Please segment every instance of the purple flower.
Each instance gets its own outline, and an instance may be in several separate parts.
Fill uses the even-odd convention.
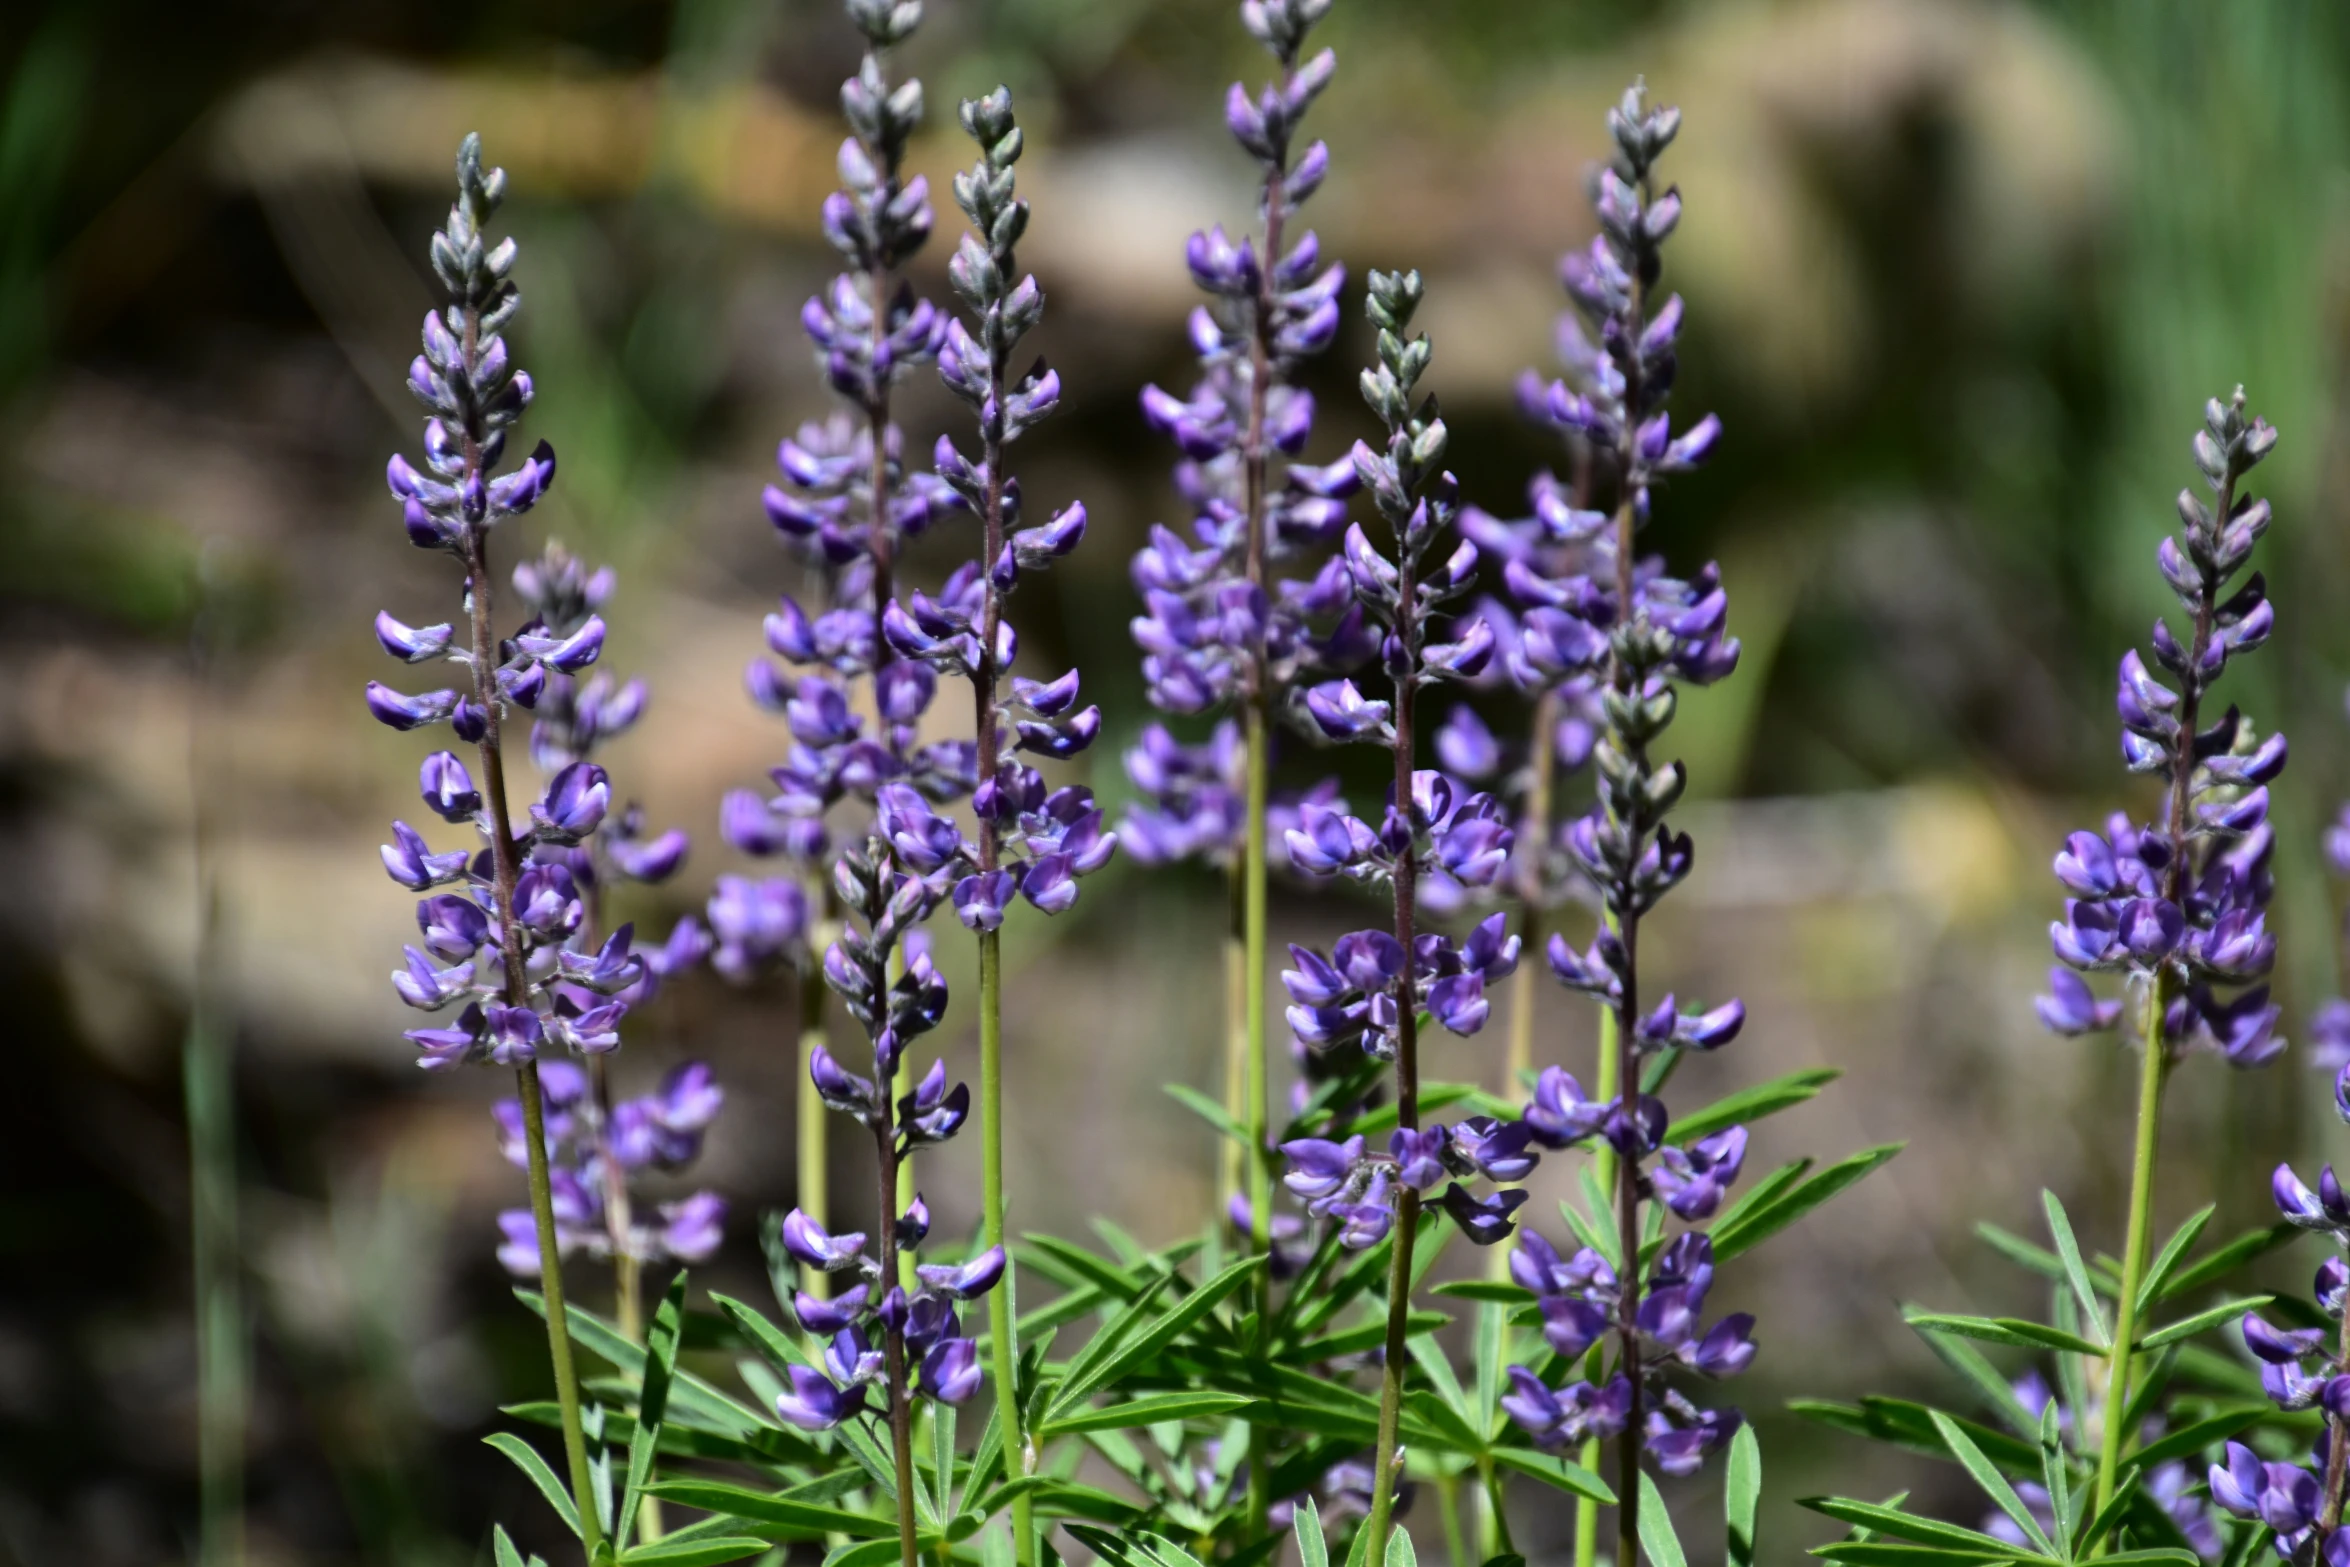
[[[861,1384],[842,1389],[819,1371],[796,1365],[785,1368],[792,1387],[777,1397],[776,1412],[787,1425],[811,1432],[828,1430],[864,1410],[865,1387]]]
[[[788,1254],[804,1265],[825,1272],[833,1272],[860,1265],[866,1236],[860,1232],[833,1236],[818,1223],[796,1207],[784,1220],[780,1230],[781,1240]]]

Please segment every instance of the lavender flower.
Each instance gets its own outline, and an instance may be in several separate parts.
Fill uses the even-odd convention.
[[[1523,605],[1511,666],[1577,712],[1596,693],[1602,725],[1591,746],[1599,803],[1559,835],[1566,861],[1596,891],[1607,918],[1585,951],[1553,934],[1546,955],[1559,982],[1598,999],[1615,1014],[1617,1055],[1605,1068],[1623,1092],[1595,1104],[1563,1070],[1546,1069],[1525,1114],[1537,1141],[1556,1146],[1601,1136],[1616,1159],[1616,1265],[1588,1253],[1561,1274],[1549,1245],[1530,1235],[1521,1244],[1521,1280],[1545,1302],[1546,1323],[1588,1348],[1612,1329],[1616,1361],[1605,1382],[1582,1381],[1554,1394],[1530,1368],[1513,1368],[1514,1418],[1544,1441],[1620,1436],[1624,1476],[1638,1469],[1643,1448],[1665,1473],[1689,1474],[1738,1428],[1737,1412],[1700,1410],[1666,1378],[1676,1368],[1715,1378],[1740,1372],[1752,1358],[1751,1321],[1735,1317],[1701,1333],[1698,1315],[1712,1274],[1711,1243],[1697,1233],[1678,1236],[1641,1278],[1642,1203],[1653,1194],[1686,1223],[1711,1217],[1743,1164],[1744,1131],[1730,1128],[1686,1148],[1664,1147],[1665,1106],[1639,1090],[1643,1060],[1667,1051],[1718,1049],[1740,1031],[1743,1007],[1684,1008],[1671,996],[1644,1010],[1638,967],[1640,922],[1691,869],[1692,843],[1666,822],[1686,783],[1680,763],[1657,766],[1650,753],[1673,719],[1680,684],[1709,684],[1735,669],[1739,644],[1725,633],[1726,599],[1711,565],[1685,581],[1634,549],[1658,484],[1704,459],[1720,433],[1711,414],[1675,434],[1667,407],[1683,310],[1677,295],[1655,307],[1663,247],[1682,211],[1677,189],[1656,189],[1655,164],[1680,127],[1677,109],[1650,110],[1637,82],[1608,117],[1617,157],[1593,185],[1599,235],[1561,269],[1581,321],[1561,329],[1570,375],[1533,399],[1550,420],[1582,442],[1593,482],[1614,494],[1613,512],[1581,509],[1553,485],[1535,489],[1539,530],[1480,528],[1505,556],[1505,580]],[[1638,1554],[1637,1509],[1619,1508],[1622,1560]]]

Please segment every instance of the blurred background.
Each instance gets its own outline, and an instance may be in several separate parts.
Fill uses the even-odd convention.
[[[479,1444],[502,1403],[543,1394],[543,1339],[493,1259],[495,1210],[520,1194],[490,1137],[496,1074],[420,1075],[386,979],[411,913],[374,858],[424,748],[365,717],[374,611],[435,619],[447,564],[407,546],[380,475],[419,423],[400,381],[429,294],[423,256],[464,130],[509,170],[526,305],[513,339],[541,392],[525,431],[559,448],[563,480],[528,524],[621,571],[606,667],[650,678],[652,711],[610,759],[621,789],[697,839],[685,873],[622,911],[664,928],[728,868],[715,803],[781,754],[783,734],[740,689],[771,596],[795,579],[757,504],[778,436],[826,408],[796,312],[832,266],[814,230],[854,42],[830,0],[347,1],[21,0],[0,19],[0,908],[12,1071],[0,1121],[0,1557],[106,1567],[187,1557],[197,1518],[193,1206],[235,1198],[235,1246],[207,1264],[250,1330],[249,1544],[255,1561],[430,1563],[482,1560],[493,1517],[540,1529],[539,1502]],[[1833,1486],[1973,1509],[1950,1477],[1788,1419],[1786,1397],[1948,1391],[1897,1307],[2012,1311],[2034,1293],[1970,1234],[1978,1218],[2036,1233],[2038,1187],[2060,1191],[2091,1244],[2119,1247],[2131,1063],[2108,1041],[2054,1041],[2030,1017],[2057,894],[2043,867],[2065,829],[2150,796],[2117,765],[2111,670],[2167,599],[2151,563],[2205,398],[2240,383],[2285,437],[2267,468],[2278,637],[2231,693],[2295,747],[2278,799],[2282,994],[2295,1024],[2336,987],[2336,916],[2316,837],[2350,782],[2344,403],[2350,327],[2350,15],[2331,5],[1870,0],[1341,0],[1325,31],[1343,66],[1315,119],[1336,169],[1313,214],[1329,254],[1428,273],[1435,370],[1467,493],[1507,515],[1555,452],[1512,411],[1516,372],[1550,365],[1557,252],[1589,237],[1581,193],[1609,101],[1636,72],[1688,114],[1670,169],[1688,202],[1668,281],[1690,301],[1681,409],[1724,417],[1719,459],[1667,497],[1652,537],[1678,565],[1721,560],[1747,661],[1674,731],[1693,769],[1699,869],[1650,949],[1683,994],[1744,995],[1753,1019],[1739,1047],[1680,1076],[1678,1097],[1826,1063],[1846,1079],[1759,1133],[1758,1160],[1908,1139],[1890,1169],[1724,1276],[1766,1345],[1740,1399],[1764,1425],[1772,1559],[1832,1532],[1784,1499]],[[1225,0],[939,0],[904,65],[929,81],[933,189],[964,155],[947,106],[1006,81],[1029,129],[1032,242],[1068,409],[1026,451],[1031,504],[1086,499],[1094,533],[1017,611],[1040,666],[1075,659],[1108,720],[1090,782],[1121,798],[1118,753],[1143,722],[1124,565],[1150,522],[1180,519],[1137,389],[1185,382],[1183,236],[1248,214],[1248,172],[1217,114],[1224,83],[1264,69]],[[1220,883],[1129,869],[1015,947],[1010,985],[1015,1226],[1078,1233],[1097,1212],[1155,1243],[1192,1231],[1213,1199],[1210,1137],[1158,1085],[1218,1082]],[[619,1059],[624,1092],[690,1054],[717,1063],[731,1096],[698,1175],[736,1205],[711,1283],[763,1296],[753,1216],[792,1201],[793,1021],[787,986],[733,990],[702,974],[664,996]],[[2324,1146],[2326,1094],[2297,1049],[2264,1075],[2193,1060],[2172,1093],[2159,1211],[2265,1223],[2267,1168]],[[1359,322],[1318,370],[1324,459],[1361,432]],[[1278,901],[1276,935],[1326,940],[1365,911],[1337,893]],[[1592,1048],[1588,1010],[1553,991],[1538,1054],[1580,1068]],[[1436,1061],[1439,1076],[1496,1078],[1499,1028]],[[923,450],[956,410],[929,386],[903,400]],[[976,1180],[930,1177],[944,1224],[974,1223]],[[916,551],[915,577],[942,575],[969,547],[952,527]],[[1566,1521],[1528,1503],[1528,1554],[1557,1560]],[[214,1177],[192,1186],[188,1082]],[[939,240],[916,280],[943,297]],[[959,1005],[944,1048],[974,1051]]]

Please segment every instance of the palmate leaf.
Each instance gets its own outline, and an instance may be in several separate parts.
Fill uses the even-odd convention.
[[[1933,1420],[1941,1412],[1917,1402],[1878,1395],[1864,1395],[1856,1406],[1816,1400],[1790,1400],[1786,1407],[1799,1416],[1863,1438],[1890,1443],[1940,1460],[1951,1457]],[[2038,1445],[1969,1420],[1948,1416],[1983,1452],[2014,1471],[2029,1473],[2038,1465]]]
[[[2273,1405],[2263,1403],[2231,1406],[2183,1428],[2169,1433],[2130,1455],[2132,1461],[2149,1468],[2172,1459],[2190,1457],[2215,1444],[2233,1437],[2270,1414]]]
[[[772,1431],[790,1445],[794,1437],[756,1410],[690,1372],[680,1370],[672,1379],[664,1418],[743,1438],[758,1430]],[[571,1339],[631,1378],[642,1380],[645,1351],[608,1321],[567,1300],[565,1319]],[[546,1303],[538,1292],[517,1288],[515,1297],[544,1320]],[[803,1443],[797,1445],[810,1457],[816,1456],[814,1447]]]

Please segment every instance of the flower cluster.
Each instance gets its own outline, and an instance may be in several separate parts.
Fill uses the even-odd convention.
[[[871,1041],[871,1077],[848,1070],[823,1046],[811,1052],[810,1077],[824,1104],[864,1125],[874,1138],[885,1214],[895,1209],[898,1165],[916,1149],[949,1141],[969,1118],[968,1086],[949,1084],[941,1061],[901,1095],[896,1086],[908,1044],[939,1025],[948,995],[917,928],[973,863],[971,845],[911,787],[896,783],[882,789],[874,837],[841,855],[834,868],[834,895],[852,919],[825,953],[823,975]],[[922,1266],[922,1288],[910,1296],[898,1282],[898,1252],[918,1249],[930,1231],[928,1210],[918,1198],[884,1229],[875,1259],[864,1256],[865,1234],[830,1236],[818,1220],[795,1208],[783,1223],[783,1246],[802,1266],[828,1273],[857,1270],[863,1282],[832,1300],[801,1292],[793,1304],[806,1330],[830,1341],[826,1374],[799,1367],[778,1413],[808,1430],[829,1427],[863,1408],[866,1387],[879,1383],[888,1393],[893,1424],[905,1418],[906,1358],[918,1361],[916,1383],[925,1395],[952,1404],[967,1398],[981,1379],[972,1339],[961,1336],[955,1305],[986,1293],[1003,1273],[1001,1247],[964,1266]],[[903,971],[892,977],[893,956],[903,949]]]
[[[2262,420],[2247,418],[2241,388],[2227,401],[2211,400],[2192,449],[2212,502],[2180,492],[2181,531],[2160,544],[2157,563],[2191,623],[2184,642],[2160,619],[2150,639],[2157,663],[2175,685],[2163,684],[2134,648],[2122,659],[2116,700],[2127,767],[2162,778],[2166,786],[2162,817],[2142,826],[2117,813],[2103,833],[2075,832],[2053,864],[2069,898],[2050,935],[2060,962],[2036,1008],[2045,1025],[2068,1036],[2113,1028],[2121,1019],[2122,1002],[2100,999],[2077,972],[2121,972],[2126,984],[2146,986],[2166,1053],[2200,1044],[2241,1068],[2266,1064],[2286,1047],[2276,1028],[2281,1011],[2259,980],[2273,965],[2276,943],[2266,929],[2274,839],[2267,787],[2283,770],[2288,750],[2281,734],[2260,738],[2234,706],[2212,721],[2205,700],[2233,657],[2259,647],[2270,635],[2274,614],[2259,572],[2230,592],[2270,520],[2269,502],[2240,493],[2240,483],[2274,446],[2275,431]]]
[[[1227,718],[1218,722],[1205,742],[1185,745],[1164,724],[1150,723],[1123,759],[1126,773],[1138,796],[1118,828],[1124,850],[1143,864],[1157,865],[1196,860],[1229,870],[1241,862],[1247,839],[1246,750],[1239,724]],[[1306,790],[1270,796],[1266,818],[1269,865],[1311,882],[1327,878],[1288,854],[1287,834],[1304,826],[1308,812],[1346,812],[1336,780],[1324,778]]]
[[[1636,1309],[1640,1375],[1646,1380],[1644,1446],[1665,1473],[1690,1474],[1736,1430],[1742,1418],[1736,1410],[1704,1411],[1667,1384],[1667,1370],[1679,1369],[1718,1381],[1744,1372],[1756,1355],[1751,1314],[1735,1313],[1704,1326],[1703,1306],[1714,1275],[1712,1242],[1694,1231],[1678,1237],[1659,1254]],[[1579,1360],[1612,1329],[1623,1304],[1617,1269],[1590,1247],[1565,1260],[1541,1235],[1528,1230],[1509,1259],[1512,1279],[1536,1297],[1546,1343],[1566,1362]],[[1545,1448],[1616,1435],[1634,1415],[1632,1381],[1621,1370],[1602,1388],[1586,1380],[1555,1392],[1525,1366],[1511,1366],[1503,1408]]]
[[[1675,436],[1667,401],[1677,375],[1678,296],[1651,310],[1666,240],[1682,211],[1677,189],[1656,190],[1655,164],[1680,127],[1677,109],[1650,109],[1637,82],[1608,117],[1617,160],[1596,178],[1597,236],[1561,269],[1579,318],[1560,333],[1572,381],[1554,382],[1539,398],[1550,419],[1582,442],[1595,475],[1614,490],[1614,511],[1580,509],[1555,485],[1535,488],[1538,530],[1512,531],[1507,583],[1523,605],[1512,662],[1528,680],[1565,693],[1573,711],[1595,696],[1600,729],[1589,745],[1598,802],[1558,835],[1566,863],[1595,891],[1606,917],[1585,950],[1553,934],[1545,956],[1564,986],[1596,998],[1616,1016],[1615,1097],[1595,1103],[1563,1068],[1545,1068],[1525,1116],[1537,1139],[1558,1147],[1602,1136],[1616,1161],[1616,1264],[1588,1251],[1553,1273],[1554,1252],[1531,1235],[1520,1280],[1544,1302],[1546,1323],[1590,1346],[1612,1326],[1617,1350],[1613,1371],[1553,1393],[1531,1368],[1513,1367],[1514,1417],[1539,1436],[1623,1433],[1627,1471],[1639,1462],[1633,1439],[1668,1473],[1689,1473],[1737,1429],[1737,1411],[1702,1411],[1658,1378],[1671,1365],[1727,1376],[1751,1359],[1750,1320],[1733,1317],[1701,1336],[1697,1316],[1712,1275],[1711,1241],[1695,1233],[1675,1238],[1642,1278],[1642,1204],[1656,1198],[1687,1224],[1713,1217],[1744,1163],[1745,1131],[1726,1127],[1684,1148],[1665,1145],[1667,1108],[1640,1088],[1645,1061],[1663,1052],[1714,1050],[1736,1038],[1745,1017],[1740,1002],[1685,1009],[1673,995],[1644,1007],[1638,972],[1639,923],[1691,870],[1693,845],[1666,822],[1687,781],[1681,764],[1656,765],[1650,751],[1674,719],[1679,686],[1711,684],[1735,669],[1740,645],[1725,632],[1727,601],[1713,566],[1682,580],[1634,547],[1660,481],[1701,461],[1719,438],[1719,421],[1709,414]],[[1636,1548],[1636,1523],[1626,1516],[1623,1552]]]
[[[1118,845],[1087,787],[1049,788],[1023,756],[1065,761],[1085,751],[1101,731],[1099,707],[1079,704],[1079,674],[1074,668],[1049,681],[1013,677],[1008,703],[998,686],[1017,654],[1017,637],[1003,614],[1004,601],[1025,575],[1042,571],[1078,547],[1087,526],[1085,507],[1074,502],[1038,526],[1021,528],[1021,487],[1005,469],[1008,446],[1056,410],[1060,379],[1040,358],[1015,377],[1011,362],[1021,340],[1041,320],[1045,300],[1033,276],[1019,275],[1015,247],[1027,228],[1029,205],[1016,195],[1015,164],[1024,146],[1007,90],[960,104],[960,122],[981,150],[976,164],[954,178],[955,197],[971,223],[949,267],[950,282],[972,315],[975,332],[956,319],[948,324],[939,370],[944,384],[975,413],[981,454],[974,462],[942,435],[933,452],[939,480],[984,523],[982,557],[956,570],[937,599],[915,592],[906,607],[887,606],[883,630],[892,650],[910,666],[970,681],[979,711],[972,751],[972,807],[980,825],[978,864],[952,888],[954,910],[964,926],[983,933],[998,928],[1016,894],[1050,915],[1075,903],[1078,879],[1106,866]]]
[[[1335,606],[1330,571],[1268,591],[1266,566],[1334,543],[1345,523],[1345,499],[1358,485],[1351,463],[1286,463],[1278,480],[1268,471],[1275,458],[1299,457],[1311,436],[1315,400],[1290,382],[1300,362],[1324,351],[1335,338],[1344,267],[1324,260],[1312,230],[1285,241],[1289,226],[1328,173],[1327,145],[1296,146],[1305,113],[1336,72],[1329,49],[1301,61],[1307,34],[1329,9],[1329,0],[1266,0],[1243,7],[1243,22],[1279,63],[1280,78],[1253,95],[1236,82],[1227,95],[1226,126],[1260,169],[1263,242],[1231,239],[1221,227],[1192,235],[1185,256],[1193,281],[1210,299],[1190,317],[1190,339],[1202,372],[1186,398],[1149,386],[1141,397],[1144,417],[1182,451],[1176,485],[1194,513],[1190,540],[1158,526],[1131,568],[1146,611],[1133,622],[1149,698],[1166,712],[1189,715],[1249,695],[1273,708],[1303,670],[1352,667],[1370,654],[1354,626],[1316,636],[1308,621]]]
[[[544,445],[521,469],[495,480],[486,478],[532,393],[528,375],[512,364],[499,330],[520,305],[512,280],[513,241],[487,247],[480,229],[504,192],[503,171],[481,168],[478,138],[467,138],[458,158],[459,196],[430,253],[452,302],[429,316],[409,383],[428,411],[425,438],[430,478],[394,456],[388,478],[414,543],[454,553],[465,565],[470,639],[448,622],[416,627],[379,613],[375,634],[384,650],[410,664],[443,659],[468,671],[472,690],[404,695],[371,681],[366,701],[378,720],[403,731],[448,722],[461,740],[481,746],[485,775],[500,778],[496,731],[508,705],[530,710],[551,699],[550,760],[605,732],[606,717],[580,718],[583,693],[637,707],[573,681],[600,657],[606,626],[595,610],[610,579],[575,573],[556,554],[518,573],[518,586],[536,613],[510,638],[495,640],[488,623],[487,534],[501,520],[529,509],[553,480],[554,456]],[[629,927],[595,943],[584,901],[594,876],[580,846],[600,838],[618,848],[610,863],[665,876],[685,852],[682,836],[643,843],[627,812],[611,820],[611,783],[603,767],[580,758],[560,762],[519,833],[497,788],[483,785],[452,750],[426,757],[418,781],[423,803],[446,822],[472,827],[485,846],[437,851],[408,823],[398,820],[380,858],[394,881],[418,894],[419,944],[408,946],[393,988],[406,1004],[433,1013],[464,1003],[454,1024],[409,1031],[428,1071],[476,1061],[525,1066],[548,1044],[596,1055],[618,1047],[618,1022],[654,967],[635,952]]]
[[[1515,1185],[1480,1199],[1459,1182],[1476,1177],[1509,1183],[1522,1182],[1540,1160],[1525,1124],[1476,1115],[1451,1128],[1443,1124],[1394,1130],[1385,1153],[1367,1151],[1365,1138],[1357,1134],[1342,1141],[1300,1138],[1281,1145],[1289,1166],[1284,1182],[1314,1216],[1339,1225],[1341,1245],[1358,1251],[1376,1244],[1393,1228],[1396,1193],[1405,1188],[1425,1196],[1442,1183],[1446,1189],[1436,1201],[1474,1245],[1492,1245],[1510,1235],[1512,1214],[1529,1196]]]
[[[917,726],[936,695],[936,676],[925,665],[901,663],[883,631],[894,614],[893,573],[899,546],[963,503],[939,476],[906,466],[902,435],[890,417],[892,390],[905,375],[936,360],[949,335],[948,319],[897,274],[929,237],[933,221],[925,179],[901,175],[906,146],[923,113],[920,82],[889,83],[881,54],[909,37],[921,20],[920,4],[851,0],[846,9],[868,45],[857,74],[842,85],[841,101],[852,132],[839,151],[842,188],[825,199],[821,226],[847,266],[802,312],[829,385],[856,409],[805,425],[778,446],[781,485],[768,485],[762,499],[778,534],[809,561],[825,599],[813,615],[787,593],[765,623],[766,646],[788,669],[761,658],[748,665],[744,681],[755,702],[785,718],[793,745],[784,763],[772,770],[773,797],[735,790],[722,804],[721,831],[730,844],[755,857],[786,855],[806,869],[820,864],[830,847],[825,813],[844,798],[870,802],[884,784],[903,780],[942,802],[968,793],[977,781],[976,749],[969,741],[920,742]],[[974,597],[975,576],[951,580],[937,602],[950,609]],[[858,679],[872,683],[871,718],[857,712],[849,688]],[[774,911],[779,883],[750,884]],[[929,602],[916,595],[917,620]]]
[[[586,1072],[567,1061],[547,1061],[539,1069],[547,1110],[545,1133],[560,1254],[699,1263],[717,1251],[728,1204],[707,1189],[654,1207],[657,1223],[642,1220],[629,1185],[648,1172],[679,1172],[694,1161],[725,1097],[708,1067],[696,1061],[674,1068],[652,1094],[616,1102],[607,1113],[599,1105]],[[499,1261],[516,1276],[537,1276],[541,1267],[532,1212],[525,1208],[501,1211]],[[520,1101],[502,1098],[493,1107],[503,1154],[518,1169],[529,1161]]]
[[[1491,1011],[1486,988],[1516,970],[1521,942],[1507,931],[1507,916],[1497,913],[1482,921],[1459,943],[1438,932],[1415,937],[1407,982],[1404,949],[1393,935],[1376,929],[1356,931],[1340,938],[1327,958],[1310,948],[1292,944],[1289,950],[1296,967],[1283,971],[1282,981],[1293,1003],[1285,1013],[1297,1039],[1315,1050],[1352,1042],[1374,1059],[1394,1060],[1403,1007],[1425,1010],[1449,1031],[1466,1037],[1480,1031]]]

